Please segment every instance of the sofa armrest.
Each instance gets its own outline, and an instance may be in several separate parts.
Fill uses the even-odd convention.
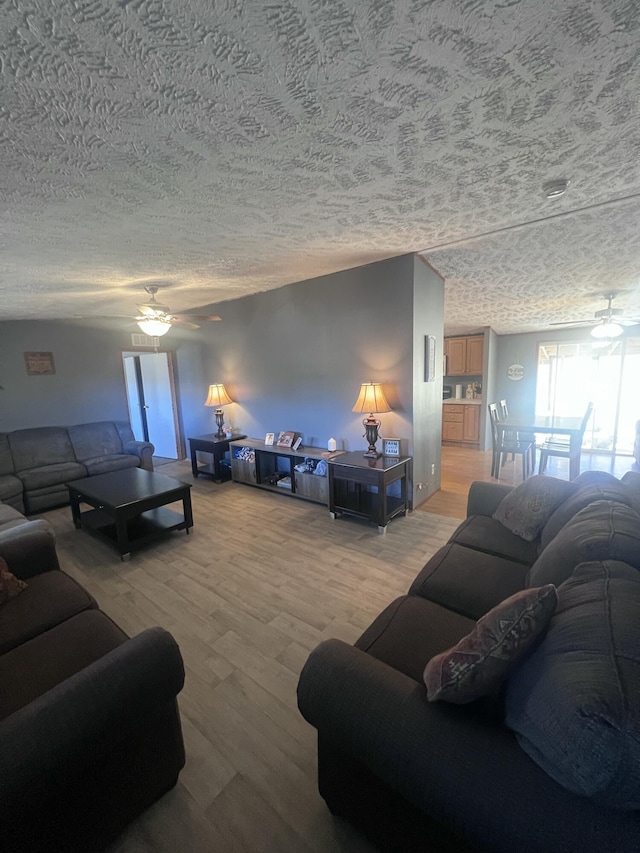
[[[149,442],[132,440],[123,443],[123,449],[125,453],[139,456],[141,461],[140,467],[146,470],[153,471],[153,455],[155,448],[153,444]]]
[[[605,849],[610,838],[623,829],[630,837],[637,828],[637,818],[608,813],[596,804],[563,789],[529,758],[519,746],[514,735],[502,723],[482,715],[472,706],[458,706],[440,702],[428,703],[424,686],[361,650],[338,640],[323,641],[311,654],[303,668],[298,687],[298,705],[305,719],[318,729],[322,739],[352,758],[431,819],[464,839],[502,853],[521,848],[524,837],[528,853],[585,848],[573,841],[589,838],[588,849]]]
[[[55,543],[55,537],[53,529],[50,524],[43,519],[35,519],[0,532],[0,554],[7,563],[10,571],[19,578],[25,580],[36,575],[46,572],[60,569]]]
[[[178,646],[172,636],[162,628],[150,628],[126,642],[0,722],[0,742],[2,746],[0,762],[0,802],[3,812],[10,814],[25,800],[47,799],[52,785],[95,764],[130,738],[135,730],[141,728],[159,706],[174,700],[184,684],[184,667]]]
[[[490,483],[479,481],[473,481],[469,490],[467,504],[467,517],[474,515],[482,515],[491,517],[501,502],[513,489],[512,487],[497,483]]]

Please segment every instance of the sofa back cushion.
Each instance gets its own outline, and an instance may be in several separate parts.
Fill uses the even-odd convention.
[[[13,474],[15,470],[14,463],[9,444],[7,433],[0,433],[0,475]]]
[[[527,574],[525,581],[525,587],[537,587],[547,583],[560,584],[569,578],[577,565],[586,561],[611,559],[620,560],[640,569],[640,515],[625,504],[601,500],[590,504],[580,511],[562,529],[554,539],[540,555]]]
[[[640,622],[640,571],[616,560],[581,564],[570,578],[558,588],[558,606],[545,636],[538,648],[514,671],[506,685],[506,723],[512,729],[525,752],[557,782],[576,794],[597,799],[598,805],[622,809],[640,809]]]
[[[540,540],[540,551],[544,550],[570,520],[581,510],[593,502],[603,500],[617,501],[623,503],[629,503],[628,497],[629,493],[617,478],[606,472],[588,471],[578,476],[573,482],[574,486],[579,486],[567,499],[561,502],[552,514],[542,529]]]
[[[96,422],[71,426],[68,429],[75,456],[78,461],[116,454],[123,453],[122,441],[114,422]]]
[[[76,460],[67,429],[63,427],[41,427],[14,431],[8,434],[8,438],[16,472],[20,472],[53,464],[72,462]]]

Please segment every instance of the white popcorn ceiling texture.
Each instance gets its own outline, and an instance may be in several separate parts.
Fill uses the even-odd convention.
[[[640,313],[640,119],[640,4],[635,0],[365,0],[76,0],[0,0],[0,320],[133,314],[146,282],[161,285],[160,300],[184,311],[408,252],[421,252],[446,278],[446,332],[467,332],[489,325],[499,333],[536,330],[553,321],[585,317],[605,306],[601,293],[619,290],[615,306]],[[561,176],[572,179],[566,196],[550,202],[541,191],[542,182]]]

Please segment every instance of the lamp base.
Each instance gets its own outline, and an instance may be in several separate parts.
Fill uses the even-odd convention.
[[[368,448],[364,455],[365,458],[378,458],[381,454],[378,453],[375,445],[378,439],[378,430],[380,426],[380,421],[374,418],[372,413],[369,417],[363,420],[363,425],[365,428],[365,437],[369,444]]]
[[[215,420],[218,427],[218,430],[215,435],[219,438],[223,438],[226,437],[223,429],[224,421],[224,412],[220,408],[215,411]]]

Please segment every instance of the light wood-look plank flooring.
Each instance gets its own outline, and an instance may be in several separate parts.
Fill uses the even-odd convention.
[[[467,497],[470,484],[474,481],[497,482],[507,485],[515,486],[522,482],[521,458],[517,457],[515,461],[509,459],[501,468],[499,482],[491,477],[491,451],[480,451],[461,447],[443,446],[441,458],[441,489],[420,505],[418,509],[431,513],[459,519],[465,518]],[[634,460],[631,456],[614,456],[599,454],[583,453],[581,457],[581,471],[592,470],[606,471],[619,478],[632,467]],[[549,457],[546,473],[552,476],[568,479],[568,459]]]
[[[352,643],[386,604],[405,591],[426,560],[446,541],[459,522],[430,512],[415,512],[392,521],[383,537],[373,525],[344,517],[333,521],[324,507],[230,482],[219,485],[203,477],[193,482],[194,528],[190,536],[177,532],[121,562],[115,550],[86,533],[74,529],[68,506],[42,514],[54,525],[62,567],[94,595],[104,610],[132,636],[148,626],[161,625],[174,635],[180,646],[186,666],[186,681],[179,702],[188,759],[177,786],[135,822],[115,844],[111,853],[254,853],[369,853],[371,847],[349,826],[333,819],[316,790],[316,733],[298,713],[295,693],[299,672],[310,650],[324,638],[338,637]],[[189,461],[162,465],[161,472],[192,483]]]

